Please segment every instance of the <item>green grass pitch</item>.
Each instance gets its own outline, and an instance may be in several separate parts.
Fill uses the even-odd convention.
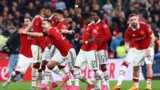
[[[31,82],[18,82],[10,84],[8,87],[4,88],[2,88],[2,83],[4,82],[0,82],[0,90],[31,90]],[[131,86],[132,85],[131,81],[124,81],[124,83],[122,85],[122,89],[120,90],[128,90]],[[153,85],[153,89],[151,90],[160,90],[160,80],[154,80],[152,84]],[[145,81],[141,81],[140,84],[140,90],[146,90],[144,89],[145,87]],[[111,81],[110,85],[112,89],[112,87],[116,84],[116,81]],[[84,89],[86,85],[83,83],[81,83],[81,90],[86,90]],[[60,90],[60,88],[56,88],[55,90]]]

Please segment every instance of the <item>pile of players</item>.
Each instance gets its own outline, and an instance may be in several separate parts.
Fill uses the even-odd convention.
[[[56,10],[52,13],[49,8],[42,8],[39,14],[32,19],[29,17],[25,17],[23,26],[19,29],[20,39],[20,52],[18,62],[16,66],[15,70],[9,79],[5,82],[5,86],[12,81],[14,81],[17,75],[23,76],[26,71],[31,64],[33,68],[32,75],[32,89],[34,90],[37,86],[43,90],[51,90],[54,88],[58,87],[58,85],[54,80],[55,77],[52,77],[53,79],[48,78],[53,72],[62,76],[62,80],[59,86],[63,89],[64,90],[80,90],[80,81],[87,84],[86,90],[110,90],[109,84],[109,80],[106,65],[108,59],[107,46],[112,37],[111,33],[108,26],[101,20],[99,11],[91,11],[90,14],[83,15],[84,23],[83,30],[80,41],[81,45],[80,51],[77,56],[74,47],[66,38],[66,34],[72,34],[75,32],[68,30],[68,23],[65,18],[62,10]],[[125,73],[129,64],[133,64],[134,68],[133,81],[133,87],[129,90],[138,90],[139,74],[139,67],[145,60],[147,64],[147,89],[151,90],[152,69],[151,66],[153,61],[152,57],[154,37],[153,33],[148,24],[141,20],[137,14],[130,14],[128,22],[128,28],[125,33],[125,43],[128,52],[120,70],[119,77],[117,85],[112,89],[116,90],[120,90],[120,86],[125,76]],[[87,67],[93,70],[95,74],[95,80],[89,79],[87,78],[80,72]],[[52,87],[48,86],[48,81],[51,81],[51,86]],[[40,83],[36,84],[36,80],[40,79]],[[39,79],[39,74],[41,76]]]

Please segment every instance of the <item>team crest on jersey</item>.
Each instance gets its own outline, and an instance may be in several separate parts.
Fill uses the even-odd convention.
[[[140,34],[143,35],[144,35],[144,31],[140,31]]]
[[[137,35],[133,34],[132,33],[132,37],[135,37]]]
[[[100,29],[98,28],[100,27],[96,26],[96,30]]]

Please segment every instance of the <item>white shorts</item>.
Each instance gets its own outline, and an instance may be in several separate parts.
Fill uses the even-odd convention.
[[[29,58],[21,54],[19,54],[18,60],[15,70],[21,72],[23,75],[29,67],[33,62],[32,58]]]
[[[145,57],[145,64],[153,64],[154,56],[154,47],[149,47],[151,48],[148,48],[150,52],[150,55],[147,57]]]
[[[76,59],[75,65],[76,67],[80,67],[82,70],[88,66],[89,67],[93,69],[97,69],[98,65],[96,59],[96,51],[92,50],[94,51],[88,51],[80,50],[80,51]]]
[[[148,57],[145,56],[145,53],[147,49],[144,49],[144,50],[138,50],[134,48],[131,48],[128,50],[128,52],[125,58],[126,61],[128,62],[129,64],[132,64],[133,66],[139,66],[143,64],[146,62],[146,63],[151,63],[152,62],[151,59],[148,60]],[[148,49],[150,49],[149,47]],[[145,58],[147,58],[146,60]],[[149,56],[150,57],[150,56]],[[147,60],[148,60],[148,61]],[[150,60],[150,61],[149,61]]]
[[[57,52],[57,48],[53,45],[49,48],[50,47],[46,47],[42,55],[42,60],[47,60],[47,61],[51,60],[51,59],[56,52]]]
[[[97,60],[98,58],[97,62],[98,60],[99,64],[106,64],[108,59],[108,54],[106,50],[100,50],[96,52],[97,54],[96,53],[97,56]]]
[[[31,45],[31,49],[33,58],[33,60],[37,61],[41,61],[42,59],[42,49],[37,45]]]
[[[67,63],[71,69],[72,67],[73,69],[74,62],[75,64],[76,54],[75,49],[71,48],[69,51],[67,56],[66,57],[62,56],[59,50],[57,48],[52,58],[50,59],[53,60],[59,63],[60,64],[62,64]]]

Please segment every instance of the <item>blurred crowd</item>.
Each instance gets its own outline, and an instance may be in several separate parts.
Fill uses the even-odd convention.
[[[109,44],[109,47],[110,57],[122,57],[125,55],[125,51],[123,38],[125,30],[126,30],[127,22],[128,17],[131,11],[137,11],[144,21],[150,24],[153,31],[154,31],[156,38],[156,43],[155,41],[156,49],[155,47],[156,53],[160,53],[160,0],[0,0],[0,49],[4,46],[11,34],[21,26],[23,19],[26,16],[34,17],[39,12],[41,7],[46,6],[50,7],[52,10],[59,9],[64,11],[65,16],[69,21],[70,26],[69,30],[73,30],[73,34],[67,36],[69,40],[73,43],[78,53],[79,47],[80,49],[79,39],[83,26],[83,17],[86,13],[90,13],[91,9],[93,10],[97,10],[101,13],[101,17],[104,22],[108,25],[112,33],[112,39]]]

